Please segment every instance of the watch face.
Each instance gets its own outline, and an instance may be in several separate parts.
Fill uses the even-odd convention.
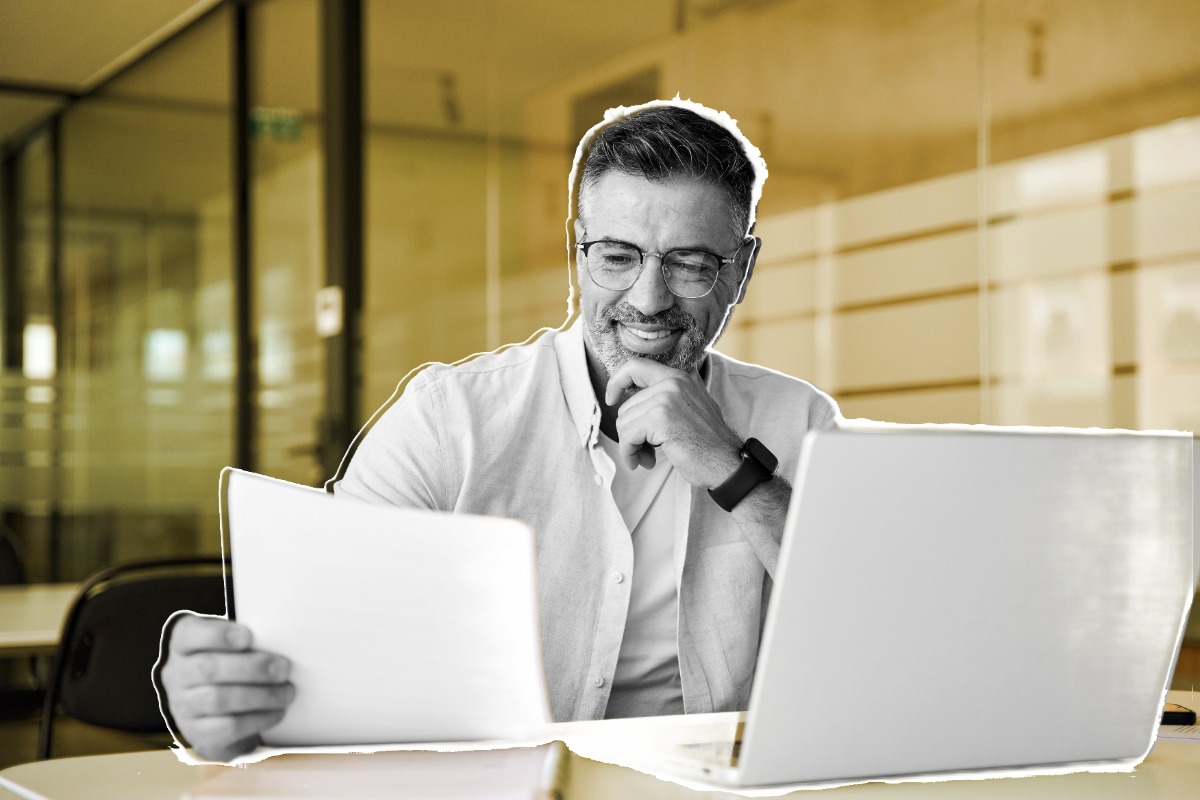
[[[743,447],[743,452],[754,459],[766,470],[768,474],[773,474],[778,464],[778,459],[769,449],[755,438],[747,439]]]

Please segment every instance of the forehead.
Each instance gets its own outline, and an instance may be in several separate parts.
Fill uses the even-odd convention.
[[[581,215],[589,238],[621,238],[647,247],[706,246],[725,249],[741,238],[736,230],[728,193],[716,184],[686,178],[652,181],[642,177],[614,171],[606,173],[584,191]]]

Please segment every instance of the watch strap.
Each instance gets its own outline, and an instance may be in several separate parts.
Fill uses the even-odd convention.
[[[718,487],[708,490],[711,497],[725,511],[730,512],[760,483],[770,480],[779,461],[758,439],[751,438],[746,440],[739,452],[741,459],[740,465],[730,477]]]

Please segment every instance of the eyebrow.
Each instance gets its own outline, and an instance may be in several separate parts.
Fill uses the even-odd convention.
[[[690,250],[703,251],[723,259],[730,258],[720,254],[719,250],[706,245],[685,245],[681,246],[673,246],[662,252],[669,252],[677,250]],[[644,253],[651,252],[642,246],[632,242],[614,237],[602,236],[596,239],[589,239],[585,236],[583,241],[606,241],[615,243],[626,244],[637,248]]]

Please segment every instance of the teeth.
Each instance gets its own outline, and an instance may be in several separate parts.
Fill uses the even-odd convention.
[[[625,326],[625,329],[642,339],[649,340],[654,340],[664,338],[670,335],[672,332],[668,330],[650,331],[642,331]]]

